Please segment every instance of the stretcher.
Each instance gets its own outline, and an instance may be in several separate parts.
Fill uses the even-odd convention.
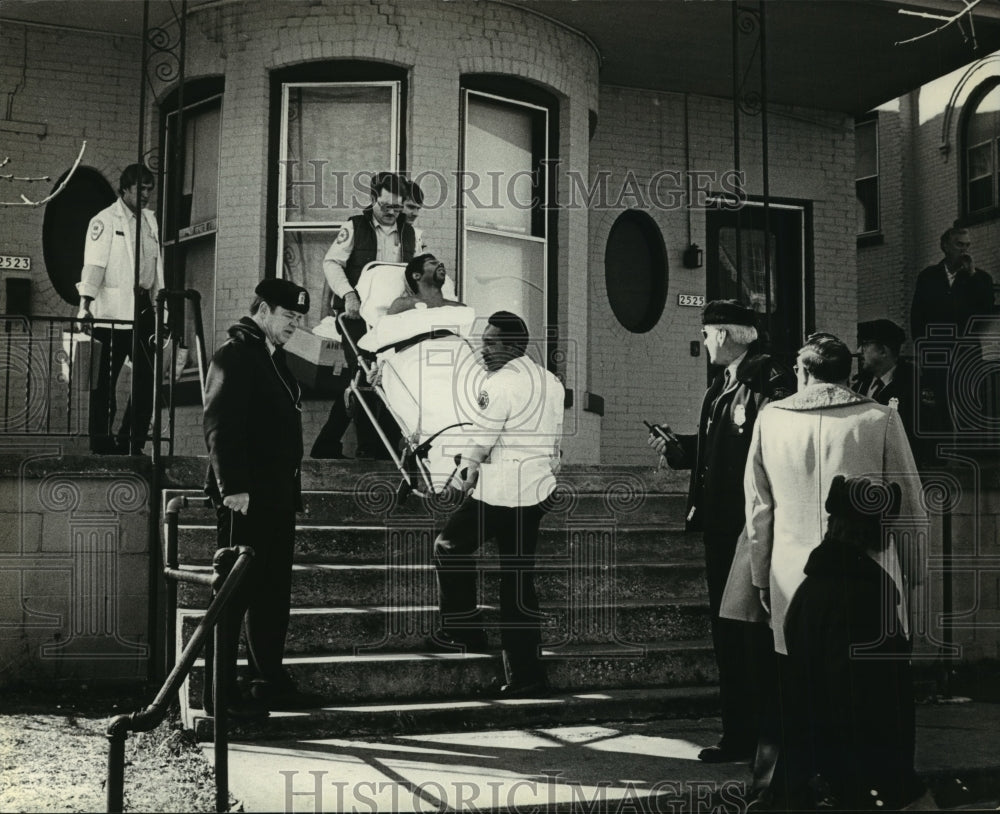
[[[364,268],[356,286],[361,302],[360,312],[367,325],[367,333],[355,344],[344,324],[344,314],[336,315],[341,337],[357,353],[359,370],[348,385],[357,406],[364,410],[403,478],[396,496],[402,502],[411,492],[427,498],[442,493],[457,477],[456,455],[466,446],[478,407],[477,398],[484,373],[478,353],[470,340],[476,316],[469,306],[419,307],[393,315],[386,312],[396,299],[407,292],[404,275],[405,265],[375,261]],[[401,429],[402,437],[399,450],[394,448],[361,391],[374,393]],[[442,291],[446,299],[455,299],[454,286],[449,278]]]

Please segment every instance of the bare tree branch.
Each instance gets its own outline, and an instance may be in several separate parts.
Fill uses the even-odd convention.
[[[914,42],[933,35],[952,25],[957,23],[965,42],[969,42],[970,37],[961,26],[961,19],[968,14],[969,25],[973,47],[977,47],[973,23],[972,10],[983,0],[962,0],[964,8],[952,16],[946,16],[923,12],[917,12],[904,9],[898,9],[898,14],[945,21],[942,24],[932,30],[908,39],[894,42],[895,46]]]
[[[0,174],[0,180],[4,180],[10,182],[18,181],[31,183],[41,181],[51,181],[51,176],[27,177],[22,177],[11,174]]]
[[[86,148],[87,142],[83,140],[79,153],[73,165],[57,188],[49,195],[38,201],[32,201],[23,194],[20,194],[20,201],[0,201],[0,207],[6,207],[25,206],[36,207],[44,205],[63,191],[74,174],[82,159]],[[5,175],[0,175],[4,180],[25,180],[29,181],[42,180],[48,180],[48,176],[34,179],[24,179],[9,177]],[[0,165],[5,165],[9,160],[8,156]]]

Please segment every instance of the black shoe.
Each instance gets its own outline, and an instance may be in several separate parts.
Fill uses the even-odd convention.
[[[317,693],[305,692],[300,690],[294,686],[277,686],[269,682],[256,682],[251,685],[250,695],[258,703],[271,710],[292,710],[313,709],[323,706],[326,700],[323,696]]]
[[[501,699],[532,698],[547,697],[551,695],[551,689],[546,681],[542,680],[521,683],[515,682],[502,685],[497,693],[497,697]]]
[[[128,454],[128,446],[127,441],[123,447],[115,438],[102,438],[100,439],[92,439],[91,444],[91,453],[98,455],[123,455]]]
[[[481,628],[474,628],[458,631],[450,631],[442,628],[426,639],[426,645],[428,649],[434,652],[465,651],[474,652],[483,652],[489,649],[486,631]]]
[[[746,762],[753,759],[755,753],[755,749],[751,747],[739,748],[734,748],[720,743],[719,745],[711,746],[701,750],[698,755],[698,759],[703,762],[713,763]]]
[[[310,453],[311,459],[347,459],[343,452],[342,443],[330,444],[322,447],[314,445]]]

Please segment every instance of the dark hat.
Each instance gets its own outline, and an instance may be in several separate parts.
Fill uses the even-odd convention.
[[[715,300],[708,303],[705,307],[702,314],[702,325],[718,325],[722,324],[741,325],[756,327],[756,316],[754,312],[734,299]]]
[[[898,353],[906,337],[905,331],[895,323],[887,319],[877,319],[859,323],[857,336],[859,345],[869,342],[875,342],[886,346]]]
[[[304,314],[308,312],[310,304],[309,294],[306,289],[288,280],[275,278],[270,278],[261,281],[255,289],[255,293],[272,306],[279,306],[289,310]]]

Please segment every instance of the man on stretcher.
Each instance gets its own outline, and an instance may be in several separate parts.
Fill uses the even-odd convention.
[[[445,266],[431,254],[421,254],[408,261],[404,274],[409,291],[395,300],[388,309],[387,315],[393,315],[406,311],[422,307],[431,308],[445,306],[463,306],[461,302],[444,298],[443,287],[447,278]]]
[[[407,265],[374,262],[365,267],[357,284],[362,304],[360,311],[369,329],[357,344],[365,378],[375,394],[399,426],[405,449],[397,449],[388,438],[381,438],[405,479],[423,496],[442,492],[457,474],[455,454],[467,445],[468,428],[477,411],[477,380],[485,373],[471,339],[476,311],[456,300],[452,283],[445,274],[444,266],[431,254],[415,256]],[[351,384],[352,391],[362,386],[360,379]]]

